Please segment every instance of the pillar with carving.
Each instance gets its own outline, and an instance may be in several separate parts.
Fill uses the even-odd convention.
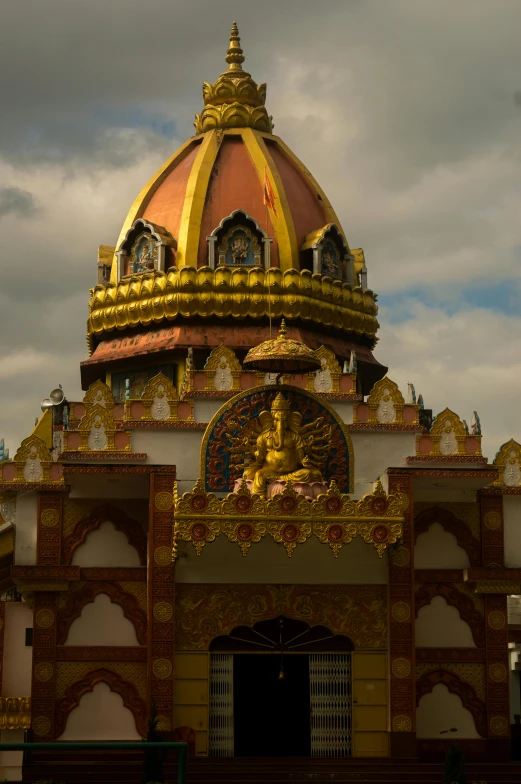
[[[175,567],[172,557],[173,533],[173,516],[175,472],[170,467],[168,473],[151,473],[150,480],[149,541],[148,556],[148,656],[147,707],[150,714],[153,701],[157,710],[159,730],[168,731],[172,729],[173,695]]]
[[[409,504],[404,513],[404,531],[401,546],[390,554],[389,591],[389,608],[390,701],[391,715],[391,757],[408,757],[416,755],[416,702],[415,689],[414,574],[413,497],[413,478],[406,474],[395,474],[389,473],[389,494],[402,493],[408,496]]]
[[[41,741],[54,740],[54,710],[56,683],[56,642],[57,620],[57,594],[48,592],[35,592],[34,597],[34,614],[32,680],[31,694],[32,704],[32,730],[36,740]]]

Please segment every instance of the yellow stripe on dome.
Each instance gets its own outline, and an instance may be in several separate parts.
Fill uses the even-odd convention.
[[[275,137],[278,145],[301,172],[303,176],[307,179],[311,186],[320,197],[325,211],[328,218],[328,223],[334,223],[342,234],[347,245],[349,247],[348,241],[344,231],[336,213],[332,205],[319,184],[308,169],[285,143],[279,137]],[[274,138],[266,134],[260,134],[269,138]]]
[[[200,142],[192,137],[185,142],[159,169],[142,189],[132,205],[123,224],[116,246],[116,250],[119,248],[132,224],[142,215],[152,197],[163,182],[170,173],[186,155],[194,143]],[[115,254],[114,255],[111,272],[111,282],[117,283],[117,258]]]
[[[202,220],[208,187],[213,168],[219,149],[216,131],[212,130],[206,133],[198,151],[189,176],[180,224],[179,235],[177,239],[177,246],[176,263],[177,267],[189,266],[197,267],[198,252]]]
[[[275,229],[278,245],[280,269],[284,271],[298,267],[299,252],[293,219],[281,177],[264,141],[263,134],[246,127],[242,132],[242,137],[256,169],[262,188],[264,184],[265,169],[267,170],[269,180],[275,196],[275,204],[278,214],[278,218],[270,210],[270,218]]]

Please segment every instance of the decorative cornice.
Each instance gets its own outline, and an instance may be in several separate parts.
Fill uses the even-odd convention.
[[[185,266],[171,269],[167,273],[156,271],[123,279],[118,284],[110,283],[106,286],[96,285],[89,304],[88,339],[91,349],[93,336],[140,325],[146,326],[166,320],[198,318],[248,318],[257,320],[270,316],[277,320],[284,316],[291,320],[302,319],[366,337],[373,348],[378,327],[376,298],[373,292],[304,270],[271,268],[267,271],[258,267],[249,269],[224,267],[218,268]]]
[[[231,541],[237,543],[245,557],[250,546],[269,533],[276,542],[281,542],[290,557],[298,543],[304,542],[313,534],[323,543],[328,544],[336,557],[343,544],[347,544],[360,535],[365,542],[373,544],[380,558],[387,547],[395,543],[403,534],[403,514],[408,505],[408,497],[401,493],[387,496],[378,482],[374,491],[356,502],[338,491],[335,482],[331,482],[327,493],[310,502],[296,492],[288,481],[283,492],[269,500],[251,494],[244,481],[236,493],[230,493],[223,499],[205,491],[203,482],[199,481],[192,492],[184,494],[175,504],[175,540],[191,541],[199,556],[206,543],[223,534]]]
[[[62,461],[99,461],[113,460],[118,461],[147,460],[147,453],[136,453],[120,451],[91,451],[87,452],[73,451],[62,452],[58,457]]]
[[[451,463],[464,464],[471,463],[488,465],[488,458],[478,455],[467,454],[461,455],[453,455],[431,454],[429,455],[416,455],[407,457],[407,463],[445,463],[449,464]]]

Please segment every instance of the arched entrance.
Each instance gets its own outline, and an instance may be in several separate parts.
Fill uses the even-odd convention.
[[[311,626],[303,621],[280,616],[252,625],[235,627],[228,635],[215,638],[210,645],[210,754],[221,756],[348,756],[351,752],[351,652],[355,646],[348,636],[334,634],[328,627],[320,625]]]

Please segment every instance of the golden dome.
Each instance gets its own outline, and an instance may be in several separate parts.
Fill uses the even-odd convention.
[[[265,106],[266,92],[266,84],[257,85],[249,73],[243,71],[242,64],[245,58],[240,43],[239,32],[235,21],[233,22],[226,59],[228,70],[222,74],[213,85],[206,82],[203,83],[204,110],[200,115],[196,115],[195,128],[198,135],[209,130],[242,127],[249,127],[272,134],[273,127],[272,118],[268,116]]]
[[[244,368],[266,372],[287,373],[306,373],[320,368],[321,364],[314,352],[303,343],[286,337],[286,324],[284,318],[282,320],[278,338],[267,340],[249,350],[243,363]]]
[[[264,107],[265,85],[257,85],[242,68],[244,59],[237,28],[234,23],[226,60],[229,68],[212,84],[203,86],[205,107],[197,121],[197,134],[186,141],[156,173],[133,202],[114,247],[101,246],[98,255],[98,281],[89,301],[88,343],[93,363],[102,362],[111,340],[130,340],[128,347],[122,344],[118,357],[131,349],[131,336],[140,332],[161,333],[176,329],[176,344],[185,339],[194,346],[193,329],[203,329],[207,341],[233,341],[228,327],[239,328],[234,344],[247,350],[269,336],[268,318],[291,320],[291,328],[314,349],[327,342],[342,362],[355,348],[360,368],[364,352],[380,379],[382,374],[371,353],[378,329],[376,295],[367,287],[363,250],[351,249],[334,208],[313,175],[280,138],[272,134],[272,125]],[[246,260],[235,249],[242,243],[247,245]]]

